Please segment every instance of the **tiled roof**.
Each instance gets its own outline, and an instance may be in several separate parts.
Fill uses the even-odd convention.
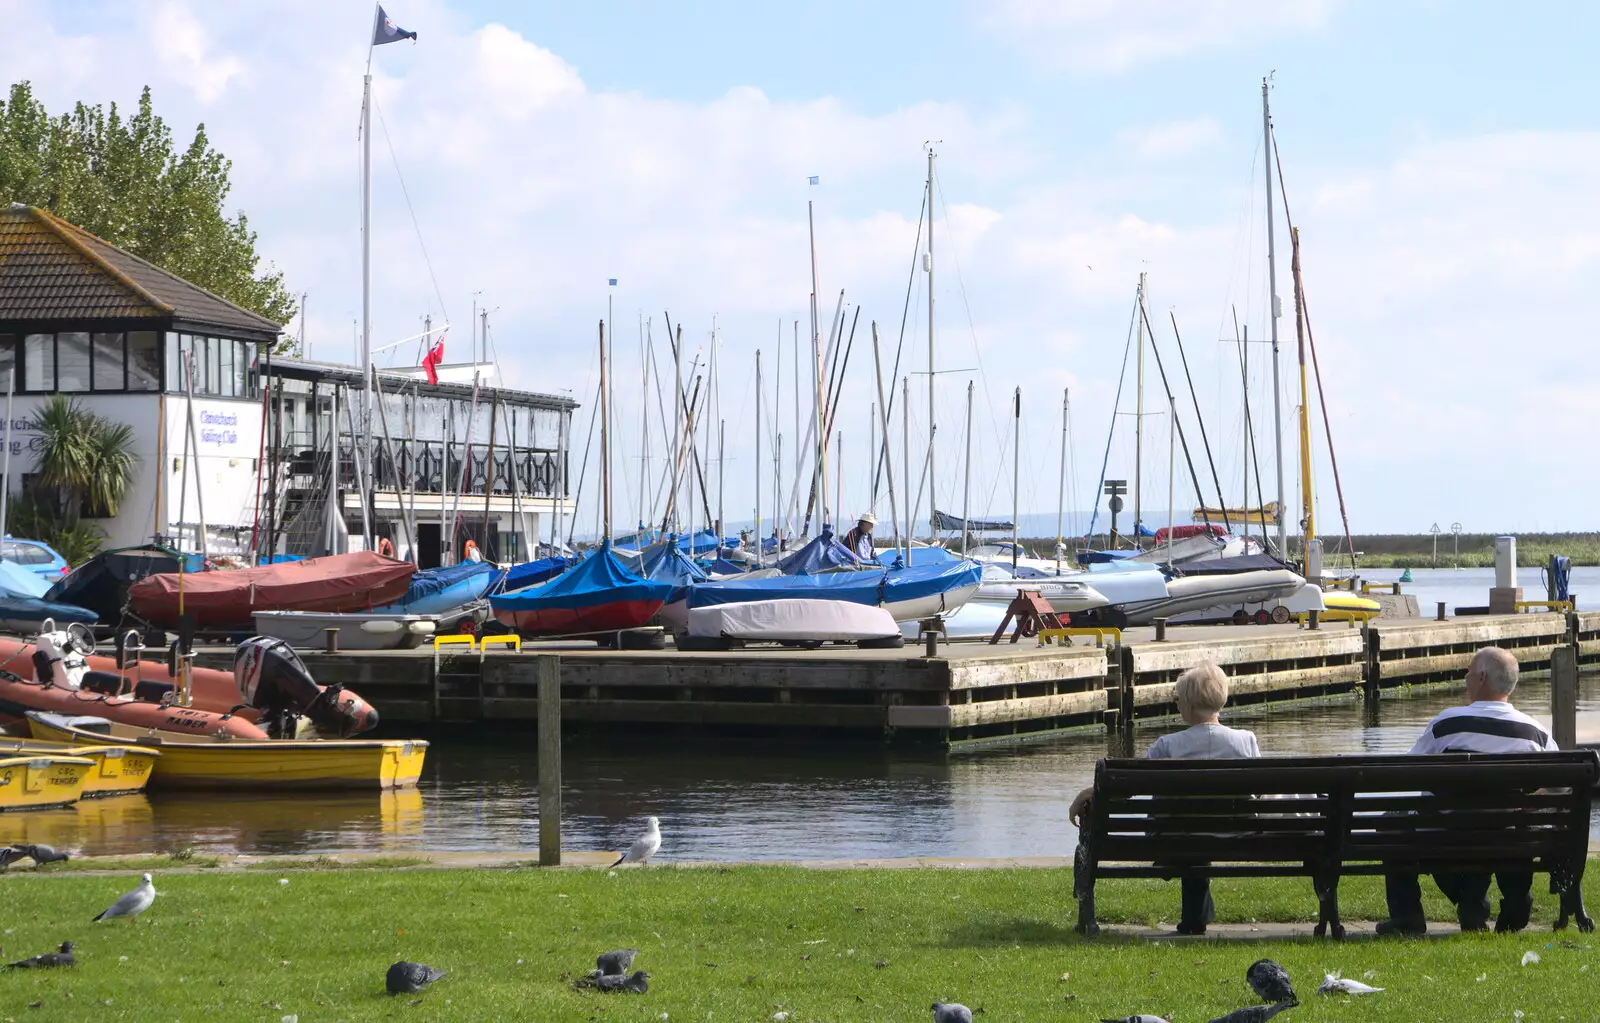
[[[45,211],[19,204],[0,209],[0,321],[113,318],[169,318],[226,329],[276,335],[279,325],[188,282]]]

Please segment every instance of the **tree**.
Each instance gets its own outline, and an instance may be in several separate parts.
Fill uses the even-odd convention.
[[[186,149],[177,151],[170,128],[153,111],[149,86],[142,91],[136,115],[125,119],[113,101],[108,110],[78,103],[72,113],[51,117],[26,81],[12,85],[8,101],[0,101],[0,203],[19,202],[42,208],[179,276],[283,325],[293,320],[297,304],[284,283],[283,274],[269,264],[262,270],[255,236],[243,211],[230,218],[222,210],[230,188],[231,161],[210,147],[203,122]]]

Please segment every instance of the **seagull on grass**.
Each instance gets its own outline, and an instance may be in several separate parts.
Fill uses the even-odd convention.
[[[46,953],[8,964],[10,968],[46,968],[72,966],[78,964],[73,953],[74,944],[70,941],[63,941],[59,947],[58,952]]]
[[[391,995],[402,993],[417,993],[430,984],[445,976],[446,971],[421,964],[407,961],[400,961],[392,965],[388,970],[386,976],[386,990]]]
[[[151,906],[157,893],[153,885],[152,874],[146,873],[142,875],[140,885],[124,895],[115,903],[94,918],[94,922],[120,917],[134,919]]]
[[[652,816],[646,817],[647,829],[644,834],[634,841],[628,850],[610,866],[614,867],[628,863],[645,863],[659,850],[661,843],[661,836],[658,817]]]

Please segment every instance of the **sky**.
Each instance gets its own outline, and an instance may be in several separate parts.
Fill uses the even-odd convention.
[[[1521,6],[1420,0],[931,0],[918,4],[559,3],[391,0],[388,16],[420,39],[373,50],[373,346],[448,322],[447,361],[469,360],[471,309],[485,308],[504,385],[576,398],[574,461],[581,460],[597,385],[597,324],[611,312],[615,524],[660,514],[665,398],[644,382],[644,320],[668,388],[667,318],[683,330],[685,366],[718,361],[707,412],[711,502],[730,522],[752,518],[759,474],[763,520],[771,521],[775,475],[786,496],[795,488],[794,339],[810,359],[811,211],[824,344],[842,290],[850,358],[841,375],[830,503],[845,521],[872,507],[888,530],[889,494],[871,485],[878,391],[871,341],[877,323],[886,394],[911,386],[889,423],[899,511],[925,478],[932,418],[934,494],[940,510],[992,517],[1070,509],[1066,532],[1082,531],[1101,476],[1138,481],[1144,519],[1157,523],[1216,495],[1205,447],[1231,505],[1258,471],[1268,500],[1277,492],[1260,91],[1267,77],[1284,191],[1301,244],[1306,305],[1316,354],[1310,401],[1317,531],[1362,533],[1595,529],[1600,485],[1570,455],[1599,425],[1600,370],[1590,356],[1600,263],[1600,69],[1590,60],[1600,9],[1580,2]],[[144,84],[181,142],[200,124],[233,164],[230,209],[246,212],[262,253],[306,299],[311,357],[349,362],[360,308],[359,111],[373,9],[362,2],[233,2],[0,0],[0,65],[58,112],[78,101],[132,106]],[[1274,183],[1284,500],[1301,517],[1296,413],[1301,402],[1288,223]],[[934,413],[928,407],[927,276],[916,253],[929,142],[934,148]],[[1140,273],[1155,344],[1147,345],[1143,420],[1130,329]],[[1195,471],[1171,442],[1164,367]],[[388,350],[389,365],[415,363],[415,342]],[[763,408],[758,426],[754,359],[763,358]],[[596,514],[593,454],[583,518]]]

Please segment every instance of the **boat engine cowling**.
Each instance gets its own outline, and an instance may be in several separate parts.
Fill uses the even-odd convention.
[[[41,632],[36,636],[33,664],[36,681],[75,691],[80,689],[89,670],[86,654],[95,649],[91,633],[86,640],[82,628],[57,629],[54,620],[47,618],[41,625]]]
[[[257,636],[239,644],[235,653],[234,676],[242,703],[261,711],[261,724],[272,738],[293,738],[297,733],[298,717],[306,717],[320,734],[342,738],[371,730],[378,724],[378,713],[357,695],[336,684],[324,687],[318,684],[303,661],[287,642],[281,639]]]

